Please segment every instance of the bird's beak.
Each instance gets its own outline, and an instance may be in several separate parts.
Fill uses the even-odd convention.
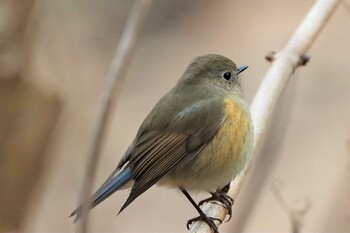
[[[248,68],[248,66],[242,66],[238,67],[236,74],[238,75]]]

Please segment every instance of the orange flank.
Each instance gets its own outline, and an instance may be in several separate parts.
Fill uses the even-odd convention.
[[[227,145],[231,145],[230,146],[231,153],[238,157],[243,148],[247,134],[249,130],[247,114],[243,111],[242,107],[237,103],[233,102],[231,99],[225,98],[224,101],[224,113],[226,118],[219,132],[219,134],[222,133],[226,137],[228,141]],[[220,131],[225,131],[221,132]]]

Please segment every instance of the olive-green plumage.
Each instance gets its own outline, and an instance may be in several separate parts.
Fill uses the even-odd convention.
[[[253,143],[253,129],[249,109],[244,99],[238,75],[242,70],[242,66],[238,69],[231,60],[220,55],[209,54],[196,58],[188,67],[173,89],[172,89],[162,97],[142,123],[133,142],[121,160],[116,170],[112,175],[91,198],[92,206],[96,205],[117,190],[131,184],[132,188],[130,194],[121,211],[146,190],[156,183],[160,185],[179,187],[190,190],[211,192],[226,185],[244,168],[245,162],[250,155]],[[79,208],[71,214],[76,214],[79,218],[80,210]]]

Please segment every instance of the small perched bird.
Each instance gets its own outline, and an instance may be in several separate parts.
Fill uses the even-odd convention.
[[[202,201],[217,200],[221,201],[229,210],[230,215],[233,201],[226,193],[229,184],[244,168],[252,151],[253,143],[253,126],[249,109],[245,100],[238,75],[245,70],[247,66],[238,67],[229,59],[220,55],[210,54],[198,57],[188,66],[185,72],[174,87],[162,97],[142,123],[135,138],[121,159],[116,169],[100,188],[88,200],[93,208],[119,189],[132,187],[129,196],[119,212],[123,210],[140,195],[156,183],[161,186],[174,187],[179,188],[199,212],[200,216],[189,221],[188,226],[194,221],[201,220],[206,222],[214,232],[218,232],[214,219],[205,215],[186,190],[211,192],[212,197]],[[76,215],[75,222],[81,217],[83,207],[79,206],[70,216]]]

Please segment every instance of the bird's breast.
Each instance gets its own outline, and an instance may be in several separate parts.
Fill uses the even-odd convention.
[[[252,133],[252,129],[250,113],[247,107],[243,101],[239,100],[234,100],[227,98],[223,100],[224,104],[224,111],[225,119],[223,122],[217,135],[214,139],[212,143],[212,147],[215,147],[215,144],[220,146],[216,146],[219,148],[218,157],[222,162],[220,165],[224,167],[226,163],[223,162],[234,163],[235,166],[240,166],[244,161],[244,155],[241,154],[243,153],[247,142],[250,138]]]
[[[253,143],[251,118],[248,108],[243,100],[237,100],[226,98],[223,101],[223,109],[224,117],[219,130],[213,138],[203,149],[194,160],[182,169],[176,172],[173,177],[176,185],[181,186],[190,190],[201,191],[212,191],[229,183],[243,168],[251,151],[251,148]]]
[[[207,176],[207,179],[211,181],[208,185],[212,185],[214,187],[223,187],[233,179],[244,167],[248,156],[248,147],[251,147],[252,142],[250,142],[252,133],[251,126],[250,113],[244,105],[245,103],[226,98],[223,102],[223,109],[225,117],[221,126],[217,134],[202,152],[198,159],[198,164],[204,164],[202,169],[207,174],[203,174],[203,176]]]

